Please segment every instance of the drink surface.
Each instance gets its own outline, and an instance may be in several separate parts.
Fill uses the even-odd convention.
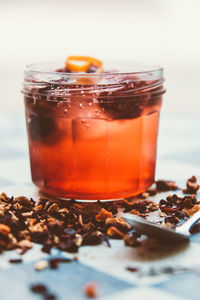
[[[146,93],[139,96],[135,95],[124,99],[115,97],[111,102],[106,100],[95,102],[88,98],[78,97],[71,98],[70,101],[62,101],[62,98],[56,98],[52,101],[48,101],[48,95],[41,96],[30,94],[25,96],[25,104],[27,120],[32,177],[33,181],[43,192],[59,198],[70,198],[90,200],[107,199],[118,199],[131,196],[144,191],[154,181],[159,113],[162,100],[162,95]]]

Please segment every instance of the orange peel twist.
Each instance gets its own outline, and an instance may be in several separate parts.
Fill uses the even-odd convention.
[[[87,72],[89,69],[91,65],[93,65],[98,68],[96,73],[101,73],[103,70],[103,62],[98,59],[88,56],[68,56],[65,63],[65,67],[72,72]],[[77,62],[82,62],[80,63],[75,63]]]

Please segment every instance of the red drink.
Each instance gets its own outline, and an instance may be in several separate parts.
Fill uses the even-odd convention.
[[[38,186],[41,191],[53,196],[66,199],[70,198],[90,200],[105,199],[118,199],[134,195],[142,192],[153,183],[154,179],[156,155],[158,123],[163,91],[162,84],[162,70],[157,70],[147,73],[135,74],[103,73],[99,75],[87,74],[87,81],[80,75],[71,75],[73,79],[79,78],[79,84],[66,83],[66,73],[52,73],[52,76],[58,76],[55,81],[35,80],[33,72],[28,74],[30,78],[26,79],[24,90],[32,177],[33,182]]]

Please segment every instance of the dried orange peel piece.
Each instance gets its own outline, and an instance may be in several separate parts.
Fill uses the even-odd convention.
[[[92,64],[93,65],[96,67],[97,67],[97,73],[99,73],[103,71],[103,63],[99,60],[95,58],[87,56],[70,56],[66,59],[65,66],[66,68],[72,72],[87,72]]]

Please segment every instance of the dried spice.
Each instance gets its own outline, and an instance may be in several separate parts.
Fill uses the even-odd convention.
[[[188,194],[196,194],[199,188],[199,186],[197,182],[197,178],[194,176],[193,176],[187,180],[186,185],[186,189],[183,189],[183,193]]]
[[[44,300],[56,300],[56,296],[53,294],[48,293],[44,295]]]
[[[175,211],[175,215],[179,220],[180,218],[180,220],[185,218],[186,216],[184,212],[182,211],[177,211],[176,213]]]
[[[101,244],[104,239],[105,239],[104,235],[101,231],[95,230],[97,231],[89,231],[83,234],[83,245],[97,245]]]
[[[139,198],[142,199],[147,199],[150,195],[151,194],[147,191],[143,193],[138,195]]]
[[[21,259],[9,259],[9,263],[13,264],[17,263],[21,263],[24,261]]]
[[[134,235],[128,234],[124,236],[123,241],[124,239],[124,243],[126,246],[133,247],[137,247],[141,246],[141,242],[139,241],[138,241],[137,237],[132,236]]]
[[[179,222],[178,218],[175,216],[169,216],[171,217],[167,217],[164,219],[165,223],[171,223],[175,225],[177,225]]]
[[[55,300],[58,298],[55,295],[49,292],[47,287],[45,287],[47,286],[41,283],[35,283],[37,284],[33,284],[30,286],[30,290],[34,293],[39,294],[44,297],[42,298],[45,300]]]
[[[128,270],[130,272],[138,272],[140,270],[136,267],[127,267],[126,270]]]
[[[189,196],[185,196],[183,199],[183,206],[186,208],[191,208],[195,205],[198,204],[198,201],[195,195],[191,195]]]
[[[166,200],[162,199],[160,200],[159,205],[160,210],[166,214],[170,214],[169,215],[177,212],[178,210],[179,212],[182,207],[182,203],[175,203],[171,201],[171,198],[167,198]]]
[[[97,298],[98,296],[98,286],[97,282],[91,282],[87,284],[84,287],[84,294],[89,298]]]
[[[17,248],[19,249],[19,253],[21,254],[25,254],[24,253],[32,248],[32,242],[27,239],[23,240],[25,239],[21,240],[17,243]]]
[[[38,283],[36,284],[32,284],[30,288],[32,292],[40,294],[44,294],[47,290],[47,288],[44,284]]]
[[[10,228],[6,225],[2,224],[0,224],[0,235],[4,236],[8,236],[10,232]]]
[[[131,228],[130,224],[126,223],[128,222],[123,219],[119,217],[115,217],[117,218],[107,218],[105,224],[106,222],[106,226],[113,226],[117,228],[123,232],[128,232]]]
[[[37,271],[41,271],[47,268],[48,266],[48,262],[45,260],[41,260],[37,262],[36,262],[34,266],[34,269]]]
[[[108,236],[113,237],[111,238],[122,239],[124,237],[124,233],[117,229],[116,227],[112,226],[108,228],[107,232]]]
[[[200,232],[200,222],[195,223],[192,227],[191,227],[189,231],[190,231],[191,234],[195,234]]]
[[[72,260],[67,258],[53,258],[49,259],[49,265],[51,269],[57,269],[60,263],[68,263],[72,262]]]
[[[199,205],[195,204],[192,208],[189,209],[185,208],[183,210],[186,215],[191,216],[197,212],[200,208]]]
[[[178,187],[175,183],[174,181],[159,180],[157,181],[156,182],[156,187],[158,192],[162,192],[169,191],[177,190],[178,188]]]
[[[134,209],[132,209],[129,213],[139,216],[140,216],[140,212],[138,210]]]
[[[101,210],[96,216],[96,220],[99,222],[105,222],[107,218],[112,218],[112,212],[110,212],[103,208],[101,208]]]
[[[137,230],[133,229],[132,229],[124,236],[123,241],[124,239],[124,243],[126,246],[133,247],[139,247],[141,244],[141,242],[137,239],[141,237],[141,235]]]

